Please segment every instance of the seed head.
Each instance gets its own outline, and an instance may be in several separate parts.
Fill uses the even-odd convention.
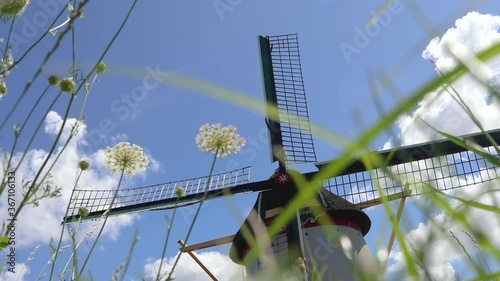
[[[75,89],[75,83],[72,78],[65,78],[60,81],[59,85],[62,92],[73,93],[74,93]]]
[[[4,0],[0,1],[0,15],[11,16],[16,16],[22,14],[31,1],[29,0]]]
[[[50,75],[48,79],[49,85],[54,86],[58,85],[60,80],[60,78],[56,75]]]
[[[196,141],[199,150],[206,152],[215,153],[217,152],[217,157],[224,157],[230,154],[237,154],[246,143],[245,139],[238,134],[236,134],[236,127],[230,125],[223,128],[220,123],[211,125],[207,124],[200,126],[199,133],[196,137]]]
[[[123,171],[125,175],[130,176],[134,176],[137,172],[141,171],[145,171],[149,161],[148,157],[144,154],[143,150],[140,146],[126,142],[121,142],[112,147],[107,147],[105,150],[105,163],[112,174],[117,174]]]

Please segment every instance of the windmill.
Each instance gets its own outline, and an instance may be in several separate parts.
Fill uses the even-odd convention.
[[[448,140],[443,140],[389,150],[370,153],[383,160],[367,170],[362,160],[364,155],[353,158],[341,173],[334,175],[321,184],[325,187],[317,193],[316,200],[306,204],[297,210],[296,217],[268,242],[268,254],[287,258],[290,262],[301,257],[310,273],[314,267],[323,274],[323,280],[356,280],[356,267],[370,268],[374,266],[374,260],[363,237],[370,231],[371,219],[361,210],[381,203],[383,197],[389,200],[424,194],[430,190],[427,184],[434,186],[437,190],[444,191],[489,181],[499,177],[499,171],[485,159],[485,154],[470,152],[463,146]],[[235,235],[224,241],[232,243],[230,255],[234,262],[245,265],[249,274],[255,275],[266,267],[265,256],[248,261],[244,258],[250,253],[252,244],[244,230],[250,230],[250,236],[260,241],[263,225],[265,230],[283,210],[298,190],[290,176],[289,165],[295,163],[315,163],[318,171],[303,174],[306,179],[312,179],[335,160],[317,163],[310,126],[300,60],[298,36],[294,34],[273,36],[258,36],[263,79],[265,101],[269,104],[265,121],[268,128],[272,163],[278,162],[278,168],[269,179],[252,182],[250,167],[213,175],[208,183],[208,176],[120,190],[108,215],[116,215],[142,211],[178,208],[199,202],[207,189],[207,200],[221,197],[229,191],[230,195],[258,192],[258,197],[252,212]],[[67,223],[99,218],[109,209],[109,205],[115,195],[115,190],[75,189],[71,197],[69,212],[62,222]],[[484,148],[485,153],[499,157],[491,141],[500,142],[500,130],[460,137],[464,144],[472,142]],[[341,237],[348,237],[355,257],[348,257],[339,247]],[[185,196],[178,198],[175,189],[182,186],[185,190]],[[80,211],[84,207],[89,214],[81,218]],[[318,214],[314,211],[318,204],[323,212]],[[411,188],[411,194],[405,189],[409,184]],[[325,217],[327,223],[318,223]]]

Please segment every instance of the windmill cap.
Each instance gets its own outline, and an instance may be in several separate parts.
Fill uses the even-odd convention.
[[[320,191],[321,200],[324,202],[324,208],[330,216],[335,216],[342,217],[356,221],[360,225],[362,235],[365,236],[369,231],[371,227],[371,221],[367,214],[355,205],[342,197],[331,192],[325,189]]]

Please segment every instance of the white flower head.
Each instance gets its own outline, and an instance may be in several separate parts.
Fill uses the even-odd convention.
[[[0,15],[13,16],[19,15],[23,13],[23,12],[29,4],[31,0],[3,0],[1,1],[0,2]]]
[[[237,154],[240,150],[246,143],[245,139],[238,134],[236,134],[236,127],[231,125],[224,127],[219,123],[210,125],[208,124],[202,125],[199,130],[199,133],[196,137],[196,141],[199,150],[206,152],[215,153],[217,152],[217,157],[224,157],[230,154]]]
[[[105,163],[108,167],[112,175],[113,174],[117,174],[123,171],[126,176],[134,176],[137,172],[141,171],[145,171],[149,161],[148,157],[144,154],[143,150],[140,146],[126,142],[121,142],[112,147],[107,147],[105,150]]]

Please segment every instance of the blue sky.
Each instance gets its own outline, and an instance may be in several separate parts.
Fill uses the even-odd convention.
[[[454,0],[453,4],[429,1],[419,2],[419,10],[413,7],[414,2],[396,1],[392,10],[385,10],[363,45],[356,41],[358,30],[364,30],[372,14],[385,2],[377,1],[366,3],[321,0],[309,1],[209,1],[202,3],[186,1],[140,1],[129,21],[104,60],[110,71],[99,78],[92,90],[85,114],[86,130],[81,135],[66,163],[76,162],[81,158],[95,160],[94,171],[83,183],[89,185],[98,184],[112,187],[116,180],[108,176],[102,164],[102,149],[123,140],[141,145],[155,162],[146,173],[125,181],[126,188],[207,175],[212,156],[198,151],[194,139],[200,126],[205,123],[233,124],[248,141],[241,154],[217,160],[215,172],[224,172],[229,167],[253,166],[254,180],[266,179],[277,166],[270,163],[263,116],[245,107],[235,105],[185,88],[173,86],[164,81],[156,84],[152,73],[159,69],[215,84],[258,100],[263,99],[257,36],[295,33],[299,34],[303,72],[311,122],[349,139],[354,139],[379,118],[367,79],[368,73],[386,71],[399,91],[383,90],[378,98],[387,111],[399,100],[436,75],[433,64],[422,57],[422,53],[433,37],[440,36],[455,25],[455,20],[474,10],[484,14],[496,12],[493,1],[479,1],[475,4]],[[100,242],[89,267],[98,281],[110,277],[126,254],[135,228],[139,230],[141,239],[134,253],[127,280],[138,280],[134,273],[144,274],[144,266],[160,257],[166,229],[164,215],[171,216],[171,211],[144,212],[138,216],[123,218],[111,226],[111,230]],[[131,1],[91,1],[85,9],[85,18],[78,21],[76,29],[76,53],[78,64],[85,71],[96,61],[123,19]],[[48,234],[58,233],[38,228],[35,232],[30,228],[33,223],[57,228],[71,188],[70,176],[58,175],[56,180],[63,185],[64,197],[40,208],[48,213],[40,218],[50,222],[26,220],[17,262],[22,262],[37,244],[42,245],[23,280],[33,280],[49,258]],[[232,234],[240,227],[224,198],[207,202],[199,218],[189,242],[194,243]],[[7,79],[9,94],[0,101],[0,116],[9,109],[53,42],[52,38],[37,48]],[[69,36],[48,65],[6,128],[20,122],[43,87],[46,77],[54,73],[64,76],[72,63]],[[385,247],[390,229],[382,219],[382,210],[375,208],[368,211],[375,225],[366,238],[375,253],[378,245]],[[41,11],[49,14],[40,3],[55,3],[59,10],[63,6],[55,0],[32,2],[13,31],[30,42],[34,40],[25,34]],[[166,256],[175,257],[178,247],[176,241],[184,238],[193,209],[189,207],[178,211]],[[320,162],[334,158],[342,151],[339,147],[315,137],[316,152]],[[238,208],[240,217],[245,217],[255,200],[256,193],[232,198]],[[410,206],[406,211],[408,220],[402,224],[409,231],[417,227],[419,217]],[[51,134],[49,130],[39,136],[33,148],[47,150]],[[8,129],[0,132],[0,148],[10,148],[12,137]],[[144,88],[143,80],[148,74],[152,85],[138,98],[125,101],[136,91]],[[402,122],[395,125],[396,132],[403,128],[413,132],[425,132]],[[384,134],[371,146],[380,150],[390,137]],[[347,55],[341,47],[348,45],[356,48],[357,52]],[[14,58],[29,46],[20,39],[18,53],[14,52]],[[48,25],[39,24],[33,32],[39,36]],[[228,254],[227,245],[208,250]],[[1,23],[0,37],[6,37],[8,25]],[[66,104],[62,101],[55,110],[61,116]],[[402,143],[426,138],[409,136]],[[470,133],[468,127],[457,129],[456,133]],[[69,117],[75,118],[78,113],[76,106]],[[36,118],[43,118],[44,111],[35,112]],[[425,28],[424,21],[432,24],[432,28]],[[215,7],[230,7],[223,12]],[[1,276],[0,280],[12,280],[7,276]],[[83,95],[76,102],[81,104]]]

